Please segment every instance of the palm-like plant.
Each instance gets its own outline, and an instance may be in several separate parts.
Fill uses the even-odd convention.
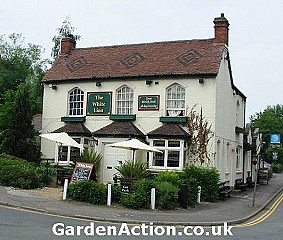
[[[126,162],[119,164],[121,165],[115,168],[119,173],[121,177],[126,178],[142,179],[146,178],[149,174],[149,171],[147,170],[146,163],[145,163],[138,161],[134,163],[135,162],[129,161],[124,161]]]

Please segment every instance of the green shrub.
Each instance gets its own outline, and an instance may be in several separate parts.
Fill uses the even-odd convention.
[[[147,172],[147,164],[140,161],[136,161],[135,163],[132,161],[125,161],[125,162],[120,164],[119,166],[115,168],[119,173],[121,177],[126,178],[142,179],[146,178],[149,174],[148,170]]]
[[[112,185],[112,193],[111,198],[112,202],[118,203],[120,202],[121,194],[121,187],[118,185]]]
[[[217,169],[213,168],[205,168],[193,166],[187,167],[184,171],[179,173],[180,181],[180,183],[187,184],[188,184],[189,189],[188,194],[188,203],[190,206],[194,206],[197,202],[197,190],[198,186],[201,186],[201,201],[213,202],[217,200],[218,198],[217,189],[218,191],[219,175]]]
[[[283,170],[283,164],[279,163],[272,163],[272,168],[274,173],[281,173]]]
[[[57,173],[56,169],[52,166],[49,165],[48,168],[48,179],[46,179],[47,177],[46,172],[47,174],[47,171],[46,164],[40,164],[36,169],[36,175],[38,176],[40,183],[45,183],[49,184],[51,182],[52,178],[53,177],[57,175]]]
[[[106,203],[107,194],[107,190],[105,185],[89,180],[88,181],[84,181],[70,184],[67,194],[68,198],[79,201],[88,202],[93,204],[97,204],[97,205]]]
[[[169,182],[156,182],[156,204],[158,208],[165,209],[173,209],[177,206],[178,202],[178,193],[179,189],[176,186]]]
[[[133,192],[131,193],[121,193],[120,203],[124,206],[130,208],[135,209],[146,208],[148,205],[148,195],[146,186],[148,185],[142,183],[146,182],[144,181],[138,181],[133,183]]]
[[[179,185],[180,178],[179,177],[178,173],[174,172],[164,171],[166,172],[161,172],[157,174],[154,180],[156,181],[163,182],[169,182],[173,184],[174,185]]]
[[[4,154],[0,154],[0,183],[1,185],[17,187],[27,189],[36,188],[40,186],[40,180],[36,173],[36,165],[25,160],[12,156]]]

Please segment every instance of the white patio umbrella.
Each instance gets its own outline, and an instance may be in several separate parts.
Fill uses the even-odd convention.
[[[112,147],[131,150],[133,151],[133,160],[135,163],[135,152],[136,150],[148,152],[158,152],[162,153],[163,152],[159,150],[144,143],[136,139],[132,139],[130,140],[124,141],[111,144],[107,144],[106,146],[108,147]]]
[[[64,132],[60,133],[55,133],[41,134],[40,137],[53,141],[57,143],[60,143],[67,146],[74,147],[82,149],[84,149],[83,146],[78,143],[66,133]]]

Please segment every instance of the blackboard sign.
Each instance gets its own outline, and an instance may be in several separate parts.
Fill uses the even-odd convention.
[[[85,181],[90,179],[91,173],[93,169],[94,165],[94,164],[89,163],[77,162],[73,171],[73,173],[71,179],[71,183]]]
[[[258,175],[258,183],[263,184],[269,185],[268,184],[268,170],[266,169],[260,169]]]

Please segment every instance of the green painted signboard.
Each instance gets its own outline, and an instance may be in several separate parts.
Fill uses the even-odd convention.
[[[138,110],[141,111],[150,111],[159,110],[160,95],[139,95],[138,98]]]
[[[87,114],[90,115],[110,115],[112,106],[111,107],[112,99],[112,93],[110,92],[90,92],[92,93],[88,93],[87,110]]]

